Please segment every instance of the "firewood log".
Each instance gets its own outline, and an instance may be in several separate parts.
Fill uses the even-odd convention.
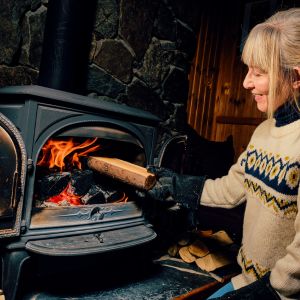
[[[100,173],[121,181],[125,183],[133,186],[140,189],[147,190],[153,187],[156,181],[155,175],[147,171],[147,169],[142,167],[117,158],[99,157],[89,157],[87,160],[87,164],[89,168]]]
[[[198,240],[196,240],[190,245],[188,247],[189,252],[193,255],[197,257],[203,257],[209,254],[209,250],[206,245],[202,241]]]
[[[203,257],[197,258],[196,261],[197,266],[203,270],[209,272],[214,271],[214,270],[227,265],[231,264],[232,262],[227,256],[220,252],[220,253],[214,252],[216,253],[211,253]]]
[[[180,248],[179,253],[180,256],[183,261],[187,263],[191,263],[195,262],[197,258],[193,255],[192,255],[188,249],[188,246],[183,246],[185,247]]]

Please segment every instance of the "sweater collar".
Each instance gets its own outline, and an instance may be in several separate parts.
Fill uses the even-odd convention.
[[[291,123],[300,119],[300,113],[297,107],[293,101],[288,101],[282,105],[275,111],[274,116],[276,123],[275,121],[275,126],[278,127],[279,127],[290,124]],[[298,103],[300,104],[299,100]]]

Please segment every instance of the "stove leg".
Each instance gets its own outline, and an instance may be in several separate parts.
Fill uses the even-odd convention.
[[[2,269],[2,287],[4,295],[6,300],[14,300],[16,296],[21,270],[23,263],[31,256],[25,251],[14,251],[12,252],[7,252],[3,254],[2,258],[3,262]]]

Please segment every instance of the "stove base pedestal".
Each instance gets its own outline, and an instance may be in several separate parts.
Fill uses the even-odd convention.
[[[121,250],[148,243],[156,238],[156,233],[150,228],[142,224],[138,225],[98,232],[94,233],[44,239],[31,240],[26,242],[23,249],[18,246],[13,249],[6,248],[2,256],[2,287],[6,300],[15,300],[17,293],[21,272],[24,262],[32,256],[37,255],[47,257],[75,257],[95,254],[108,253],[115,250]]]
[[[19,282],[22,266],[25,261],[30,258],[29,252],[21,250],[19,251],[13,251],[11,252],[7,251],[3,254],[2,259],[2,289],[6,300],[14,300],[16,296],[18,288]]]

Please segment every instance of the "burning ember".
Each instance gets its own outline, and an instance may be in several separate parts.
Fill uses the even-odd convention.
[[[96,143],[98,138],[88,139],[83,142],[75,142],[72,137],[67,140],[49,139],[42,149],[40,157],[37,165],[47,170],[47,175],[44,175],[39,181],[39,191],[38,199],[43,199],[42,206],[68,206],[92,204],[98,204],[110,202],[127,202],[127,195],[123,192],[119,192],[107,186],[107,183],[95,183],[94,178],[94,174],[92,170],[82,170],[82,165],[80,158],[87,156],[87,155],[100,149],[100,145]]]
[[[70,184],[70,182],[65,189],[59,194],[55,196],[51,197],[46,201],[50,202],[55,203],[59,205],[65,204],[70,205],[80,205],[84,204],[81,201],[81,196],[76,195],[71,193],[70,195],[68,192]]]

